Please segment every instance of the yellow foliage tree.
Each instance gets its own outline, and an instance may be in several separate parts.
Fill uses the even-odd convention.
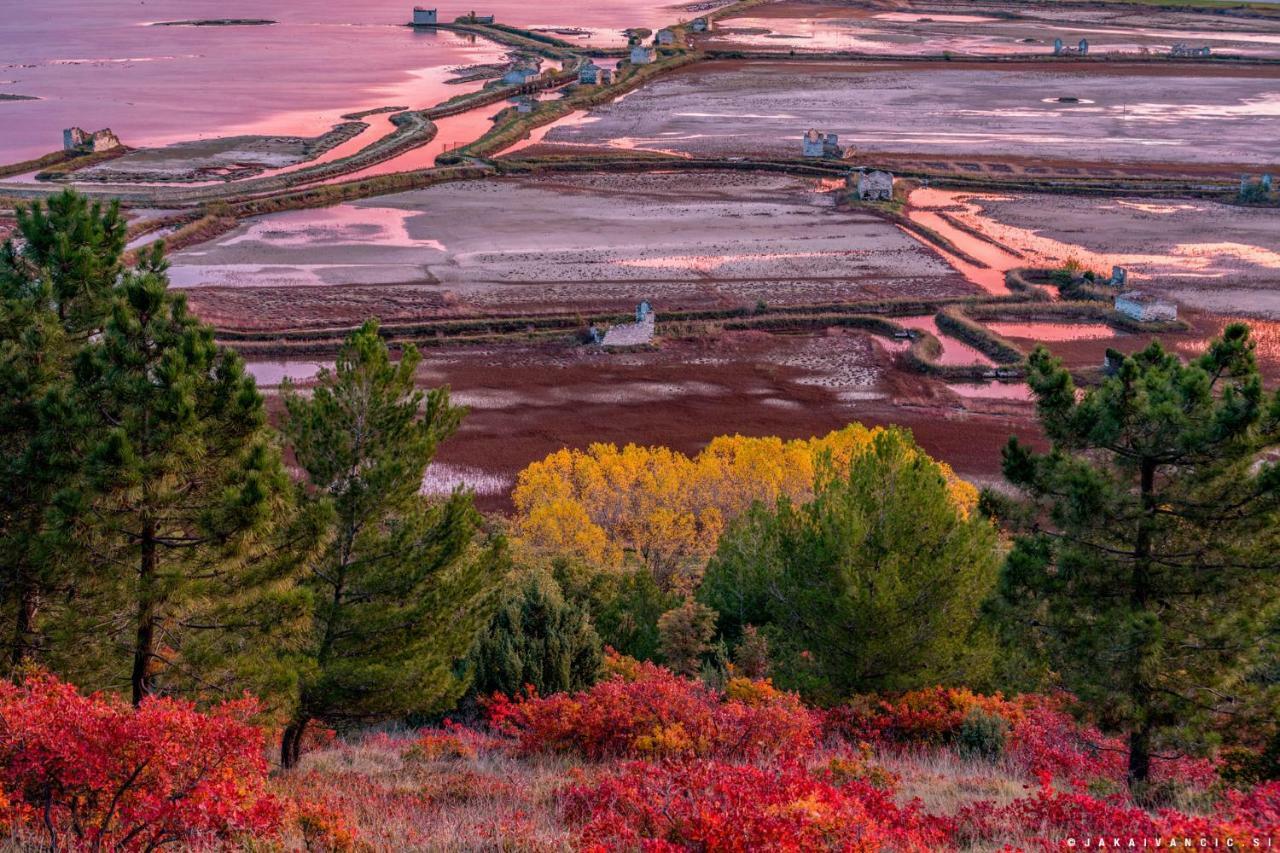
[[[751,438],[737,435],[718,437],[693,458],[666,448],[593,444],[585,451],[563,449],[522,470],[512,497],[516,506],[515,535],[528,547],[571,555],[605,567],[620,565],[627,551],[639,556],[665,589],[676,587],[697,574],[713,551],[726,523],[757,501],[771,504],[784,495],[798,502],[811,498],[815,479],[826,465],[838,471],[865,452],[881,429],[854,424],[819,438],[785,441],[777,437]],[[954,499],[967,513],[976,506],[978,492],[944,465]]]

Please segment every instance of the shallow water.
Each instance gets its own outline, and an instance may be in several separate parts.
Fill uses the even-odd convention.
[[[341,114],[388,105],[431,106],[463,90],[446,84],[450,68],[502,60],[505,48],[451,34],[404,27],[414,4],[408,0],[368,0],[359,4],[320,0],[80,0],[5,3],[0,32],[0,90],[43,100],[0,102],[0,162],[15,162],[60,149],[63,127],[112,128],[128,146],[153,146],[181,140],[244,133],[319,134],[339,121]],[[475,11],[495,14],[500,22],[536,27],[580,26],[591,30],[590,43],[619,45],[626,27],[659,25],[689,16],[660,0],[611,0],[590,5],[554,0],[536,3],[493,0]],[[276,19],[273,26],[154,27],[158,21],[239,18]],[[451,19],[470,10],[441,8],[442,16]]]
[[[942,351],[938,361],[944,365],[968,366],[975,364],[986,366],[994,366],[994,361],[980,351],[966,343],[940,332],[933,315],[923,316],[894,318],[894,321],[908,328],[929,331],[938,338],[942,346]]]

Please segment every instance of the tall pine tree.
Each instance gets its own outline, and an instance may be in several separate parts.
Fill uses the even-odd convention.
[[[1130,786],[1140,793],[1162,741],[1204,733],[1212,716],[1240,710],[1253,687],[1247,675],[1268,652],[1266,624],[1280,605],[1280,469],[1262,453],[1280,439],[1280,397],[1264,394],[1247,326],[1230,325],[1200,358],[1187,365],[1156,343],[1123,361],[1118,372],[1097,387],[1079,394],[1067,370],[1042,347],[1031,354],[1029,380],[1052,451],[1036,454],[1013,438],[1004,453],[1004,475],[1026,495],[1021,507],[1007,505],[1006,521],[1018,520],[1023,531],[1004,567],[999,599],[1009,623],[1024,628],[1068,686],[1107,724],[1128,735]]]
[[[111,292],[121,275],[126,226],[116,203],[103,208],[68,190],[48,200],[17,208],[17,236],[0,247],[0,569],[0,594],[4,597],[6,660],[12,667],[43,649],[46,643],[39,625],[41,613],[69,583],[68,564],[75,558],[59,537],[50,534],[46,518],[52,498],[75,461],[71,430],[41,430],[50,419],[46,411],[62,405],[70,378],[70,361],[77,347],[104,326]]]
[[[58,494],[63,529],[90,561],[91,570],[77,579],[77,600],[59,627],[66,642],[56,669],[94,687],[128,684],[135,704],[155,692],[177,692],[200,696],[249,687],[260,693],[291,689],[292,665],[282,654],[307,610],[307,595],[293,583],[293,572],[314,532],[294,510],[294,490],[268,430],[263,400],[237,355],[216,345],[211,330],[189,314],[183,296],[171,293],[158,253],[140,271],[126,275],[115,292],[111,315],[100,338],[84,347],[77,356],[69,402],[44,429],[75,429],[84,452],[81,474]]]
[[[317,386],[306,396],[285,388],[285,432],[317,498],[331,503],[337,515],[331,543],[310,568],[306,583],[315,595],[314,617],[308,634],[300,703],[281,741],[281,763],[287,768],[296,765],[307,726],[313,719],[336,724],[436,710],[457,700],[467,685],[454,674],[454,664],[463,657],[490,614],[492,593],[500,579],[501,544],[479,544],[480,519],[469,494],[459,491],[440,503],[422,496],[423,477],[439,443],[455,431],[464,412],[451,404],[444,388],[425,394],[414,389],[414,373],[421,357],[410,345],[396,364],[392,362],[375,322],[369,321],[345,343],[332,372],[323,370]]]

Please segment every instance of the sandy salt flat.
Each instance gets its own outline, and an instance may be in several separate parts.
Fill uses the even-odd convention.
[[[1274,210],[1218,204],[1206,201],[1121,198],[1113,199],[1040,195],[955,194],[950,213],[1040,263],[1055,264],[1073,256],[1094,270],[1109,272],[1113,264],[1129,268],[1132,284],[1163,292],[1185,305],[1232,316],[1280,317],[1280,223]]]
[[[589,175],[560,180],[530,179],[457,183],[320,210],[281,214],[257,219],[210,243],[175,255],[172,276],[177,287],[194,288],[192,303],[211,321],[240,327],[356,319],[373,312],[384,318],[628,306],[645,297],[661,310],[687,306],[804,303],[925,294],[973,293],[973,289],[930,250],[896,227],[866,214],[834,211],[832,195],[817,192],[812,182],[784,177],[703,173],[687,175]]]
[[[1272,69],[1183,72],[1137,65],[1093,67],[1042,64],[1008,69],[985,64],[942,68],[890,63],[853,67],[847,64],[783,64],[763,62],[716,62],[666,77],[590,113],[594,120],[557,127],[546,135],[546,141],[719,155],[799,155],[800,136],[809,126],[840,133],[841,142],[863,151],[940,155],[1032,156],[1098,163],[1275,164],[1280,158],[1274,140],[1280,109],[1280,73]],[[1058,103],[1060,97],[1078,98],[1078,103]]]
[[[1216,53],[1249,56],[1280,56],[1280,20],[1250,16],[1213,15],[1129,6],[1055,8],[1049,5],[969,4],[959,7],[918,1],[891,11],[867,7],[809,2],[784,2],[748,10],[743,16],[724,19],[705,43],[712,47],[808,52],[849,51],[887,55],[939,54],[945,51],[960,55],[1043,54],[1050,52],[1055,37],[1073,45],[1082,37],[1089,39],[1091,53],[1167,53],[1175,42],[1210,46]]]

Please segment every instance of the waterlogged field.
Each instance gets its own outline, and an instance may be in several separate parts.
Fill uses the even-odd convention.
[[[412,13],[412,2],[377,0],[355,4],[321,0],[270,0],[255,3],[202,0],[152,0],[144,4],[122,0],[49,0],[5,5],[0,58],[0,94],[23,95],[37,100],[0,100],[0,163],[18,162],[60,149],[63,127],[113,128],[127,146],[153,146],[192,139],[243,134],[318,135],[339,121],[342,114],[393,105],[423,108],[464,91],[447,83],[454,68],[503,60],[505,50],[486,41],[404,27]],[[624,28],[661,26],[673,17],[664,0],[614,0],[599,4],[575,4],[559,0],[536,3],[495,0],[481,9],[512,25],[555,29],[573,25],[583,31],[567,38],[601,45],[625,45]],[[256,26],[150,26],[158,22],[252,18],[276,23]],[[470,8],[441,9],[442,18],[452,20]]]

